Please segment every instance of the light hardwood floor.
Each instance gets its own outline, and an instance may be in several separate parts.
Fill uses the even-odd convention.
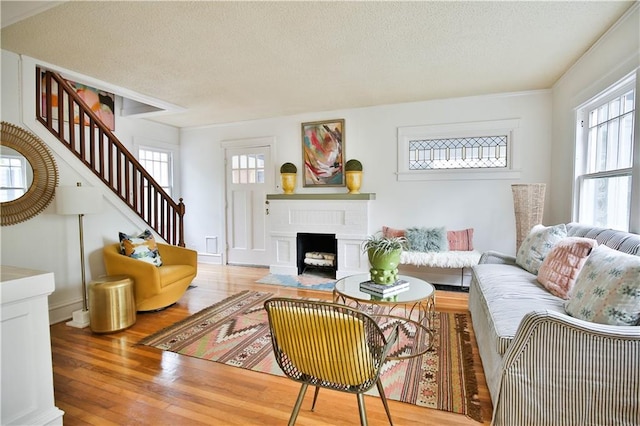
[[[65,412],[64,425],[198,425],[283,425],[288,422],[300,385],[289,379],[246,370],[137,345],[140,339],[235,293],[244,290],[266,291],[285,296],[331,298],[330,292],[297,290],[293,288],[256,284],[269,271],[263,268],[209,265],[201,264],[194,285],[176,305],[162,311],[138,315],[136,324],[124,331],[105,335],[94,334],[88,329],[76,329],[61,323],[51,326],[55,397],[56,405]],[[324,390],[320,394],[315,411],[310,411],[313,392],[309,391],[298,418],[297,425],[359,425],[356,397],[346,393]],[[395,425],[481,425],[463,415],[424,408],[395,401],[388,401]],[[461,311],[467,309],[467,293],[437,291],[435,308],[440,311]],[[485,426],[491,422],[491,404],[473,336],[479,395]],[[365,397],[369,425],[388,425],[384,409],[378,397]]]

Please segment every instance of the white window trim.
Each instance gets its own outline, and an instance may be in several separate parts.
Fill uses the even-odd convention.
[[[137,160],[140,161],[139,154],[139,149],[144,149],[154,151],[162,151],[170,153],[171,160],[170,171],[170,185],[172,197],[175,201],[179,198],[177,189],[179,186],[177,180],[177,176],[179,176],[179,170],[176,169],[180,163],[179,160],[179,146],[145,138],[135,138],[133,146],[134,150],[134,154]]]
[[[635,70],[636,78],[636,99],[634,123],[634,141],[632,181],[631,207],[629,228],[631,232],[640,233],[640,143],[638,142],[640,139],[640,108],[638,108],[638,95],[640,92],[640,68]]]
[[[510,179],[514,180],[521,178],[521,170],[517,161],[515,143],[518,137],[518,130],[520,126],[520,119],[505,119],[480,122],[474,122],[402,127],[398,128],[397,181],[446,180]],[[422,139],[457,138],[484,136],[500,136],[507,135],[507,167],[496,169],[487,168],[476,169],[409,170],[409,142],[418,138]]]

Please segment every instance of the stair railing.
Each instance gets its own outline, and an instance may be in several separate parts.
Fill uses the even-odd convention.
[[[115,193],[124,202],[141,218],[168,243],[184,247],[184,222],[185,206],[181,197],[177,204],[124,146],[91,108],[87,105],[66,80],[52,71],[36,67],[36,118],[41,123]]]

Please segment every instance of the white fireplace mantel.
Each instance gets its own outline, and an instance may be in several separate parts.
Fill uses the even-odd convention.
[[[367,272],[369,268],[367,256],[362,253],[361,245],[370,233],[369,217],[371,200],[375,200],[375,194],[269,194],[267,198],[269,212],[271,244],[273,255],[269,271],[275,274],[298,275],[296,238],[298,233],[334,234],[337,241],[337,263],[336,278]]]

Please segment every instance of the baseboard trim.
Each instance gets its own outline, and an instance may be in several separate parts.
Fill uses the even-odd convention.
[[[197,258],[199,263],[209,264],[222,265],[223,263],[223,258],[222,254],[200,253],[198,253]]]
[[[51,304],[49,308],[49,324],[52,325],[58,323],[67,321],[73,318],[73,312],[81,310],[83,305],[82,300],[78,298],[78,300],[51,306]]]

